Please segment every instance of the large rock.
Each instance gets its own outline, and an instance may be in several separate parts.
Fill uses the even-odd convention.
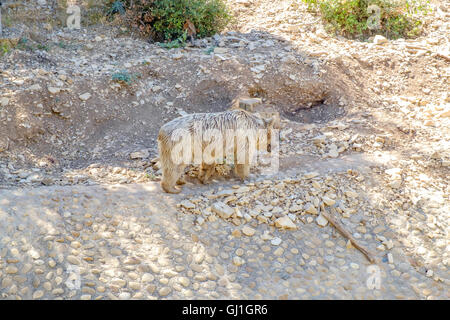
[[[254,111],[254,107],[262,103],[260,98],[245,98],[239,100],[239,108],[252,112]]]
[[[373,40],[373,43],[377,45],[381,45],[388,42],[388,41],[385,37],[380,35],[376,35]]]

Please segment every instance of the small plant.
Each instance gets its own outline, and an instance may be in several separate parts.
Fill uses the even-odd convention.
[[[11,48],[9,44],[10,43],[4,42],[2,43],[0,43],[0,57],[1,57],[6,54],[11,50]]]
[[[145,174],[145,178],[149,179],[149,180],[153,181],[157,179],[156,175],[154,173],[150,173],[146,172]]]
[[[307,4],[310,10],[317,10],[321,13],[323,20],[327,23],[326,27],[330,32],[354,38],[366,38],[374,34],[382,34],[389,38],[410,37],[414,37],[420,34],[422,25],[421,17],[425,15],[428,11],[428,0],[399,0],[395,1],[389,0],[301,0]]]
[[[204,51],[205,53],[209,55],[213,52],[214,52],[214,46],[212,46],[210,47]]]
[[[22,50],[33,51],[34,49],[32,45],[31,45],[29,40],[28,39],[23,37],[24,38],[20,38],[16,47],[17,49]]]
[[[4,27],[12,27],[13,23],[12,25],[12,20],[10,16],[8,15],[4,15],[2,18],[2,23]]]
[[[184,47],[186,43],[187,36],[187,32],[184,32],[182,36],[172,41],[166,42],[162,43],[164,42],[159,43],[160,46],[167,49],[171,49],[175,48]]]
[[[63,42],[65,41],[60,41],[57,43],[55,44],[60,48],[65,49],[67,48],[67,44],[65,43]]]
[[[44,44],[40,44],[40,43],[36,45],[37,49],[46,51],[48,52],[50,48],[49,45]]]
[[[123,85],[128,85],[132,84],[138,76],[138,74],[129,74],[129,72],[125,70],[121,70],[112,74],[112,81],[115,82],[119,83]]]
[[[112,15],[118,13],[122,15],[125,14],[125,8],[123,2],[119,0],[115,0],[111,5],[107,12],[108,15]]]

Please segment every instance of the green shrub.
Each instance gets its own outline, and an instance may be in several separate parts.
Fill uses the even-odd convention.
[[[11,50],[11,46],[10,48],[9,43],[0,43],[0,57],[1,57],[6,54]]]
[[[412,37],[419,35],[423,24],[421,19],[428,11],[428,0],[302,0],[311,10],[319,10],[326,24],[328,31],[350,37],[364,38],[376,34],[381,34],[389,38]],[[367,10],[374,5],[379,8],[379,19],[377,15],[376,11]],[[378,20],[380,22],[376,25],[371,23]]]
[[[162,43],[162,41],[159,45],[164,48],[169,49],[171,49],[180,47],[184,47],[186,43],[187,36],[187,32],[184,32],[182,36],[174,40]]]
[[[16,47],[20,50],[28,50],[32,51],[33,49],[31,45],[30,46],[30,42],[27,38],[23,37],[18,41],[18,43]]]
[[[227,25],[231,18],[224,0],[110,0],[110,5],[109,14],[122,16],[122,18],[125,22],[138,29],[145,36],[150,36],[157,41],[172,41],[183,37],[185,24],[188,19],[195,26],[197,37],[201,37],[210,36],[222,30]]]
[[[117,82],[117,83],[125,85],[129,85],[133,83],[139,76],[139,74],[131,74],[127,71],[125,70],[121,70],[112,74],[111,78],[113,82]]]

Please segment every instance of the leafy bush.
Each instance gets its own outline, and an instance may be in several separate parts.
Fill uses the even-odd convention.
[[[389,38],[410,37],[417,36],[421,31],[422,23],[421,18],[428,12],[428,0],[301,0],[308,5],[311,10],[319,10],[324,20],[327,24],[327,29],[331,32],[351,37],[356,37],[363,38],[375,34],[382,34]],[[377,15],[377,10],[374,6],[379,7],[379,15]]]
[[[224,0],[110,0],[109,15],[121,15],[123,20],[140,31],[144,36],[150,36],[157,41],[172,41],[182,38],[185,31],[184,24],[189,20],[195,27],[197,37],[201,37],[210,36],[222,30],[227,24],[231,18]]]

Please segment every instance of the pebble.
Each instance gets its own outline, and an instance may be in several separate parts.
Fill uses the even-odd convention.
[[[169,295],[171,293],[172,289],[169,287],[161,287],[163,288],[159,289],[158,294],[159,292],[159,295],[163,297]]]
[[[52,291],[52,295],[56,296],[58,295],[62,295],[64,293],[64,289],[60,288],[57,288]]]
[[[8,274],[16,274],[18,272],[18,268],[14,266],[10,265],[5,268],[5,272]]]
[[[131,294],[128,292],[123,292],[119,294],[119,299],[122,300],[129,300],[131,298]]]
[[[242,229],[242,233],[247,236],[253,236],[255,234],[256,230],[248,226],[244,226]]]
[[[272,239],[271,242],[272,245],[277,246],[281,244],[282,241],[283,240],[278,237],[276,237]]]
[[[43,297],[44,295],[44,291],[40,290],[38,290],[34,292],[32,296],[33,299],[39,299]]]
[[[141,286],[139,282],[129,282],[129,285],[130,289],[136,290],[140,290]]]
[[[80,95],[79,96],[80,100],[85,101],[87,101],[91,96],[92,95],[88,92],[85,93]]]
[[[66,256],[68,257],[66,258],[69,263],[75,265],[79,265],[81,263],[79,259],[76,257],[72,255],[68,255],[70,256]]]
[[[183,207],[187,209],[194,209],[195,207],[195,206],[191,201],[187,200],[184,200],[179,204]]]
[[[154,281],[155,277],[152,274],[148,273],[144,273],[142,277],[142,282],[150,282]]]
[[[279,256],[283,255],[284,251],[284,249],[280,247],[278,248],[273,252],[275,256]]]
[[[333,247],[334,247],[335,243],[333,241],[327,240],[326,240],[324,244],[325,244],[325,246],[330,248]]]
[[[61,89],[56,87],[49,87],[47,88],[50,93],[52,94],[56,94],[60,93]]]
[[[245,260],[238,256],[234,256],[236,257],[233,257],[233,264],[237,266],[240,266],[244,264],[245,262]]]
[[[328,220],[321,215],[319,215],[316,219],[316,221],[319,226],[324,227],[328,224]]]
[[[112,254],[110,255],[116,256],[118,256],[122,255],[122,251],[118,248],[112,248],[110,252]]]
[[[0,106],[3,107],[4,107],[8,106],[10,99],[6,97],[1,97],[0,100]]]
[[[324,203],[328,206],[333,206],[336,202],[336,201],[328,197],[324,196],[322,199]]]
[[[185,277],[180,277],[178,280],[179,283],[185,287],[188,287],[190,285],[190,281],[189,278]]]
[[[357,270],[358,268],[359,270],[359,265],[355,263],[350,263],[350,267]]]
[[[304,177],[306,179],[311,179],[320,175],[319,174],[318,172],[311,172],[304,174],[303,178]]]
[[[297,227],[294,223],[289,217],[285,216],[280,218],[279,217],[276,221],[275,219],[275,225],[280,228],[293,230],[297,229]]]
[[[313,204],[309,203],[307,204],[306,204],[305,208],[305,212],[308,213],[315,215],[319,214],[318,213],[317,209],[316,208]]]
[[[389,264],[393,264],[394,262],[393,256],[392,253],[388,253],[387,256]]]
[[[29,250],[28,253],[32,258],[36,260],[40,258],[40,255],[38,251],[33,249],[31,250]]]

